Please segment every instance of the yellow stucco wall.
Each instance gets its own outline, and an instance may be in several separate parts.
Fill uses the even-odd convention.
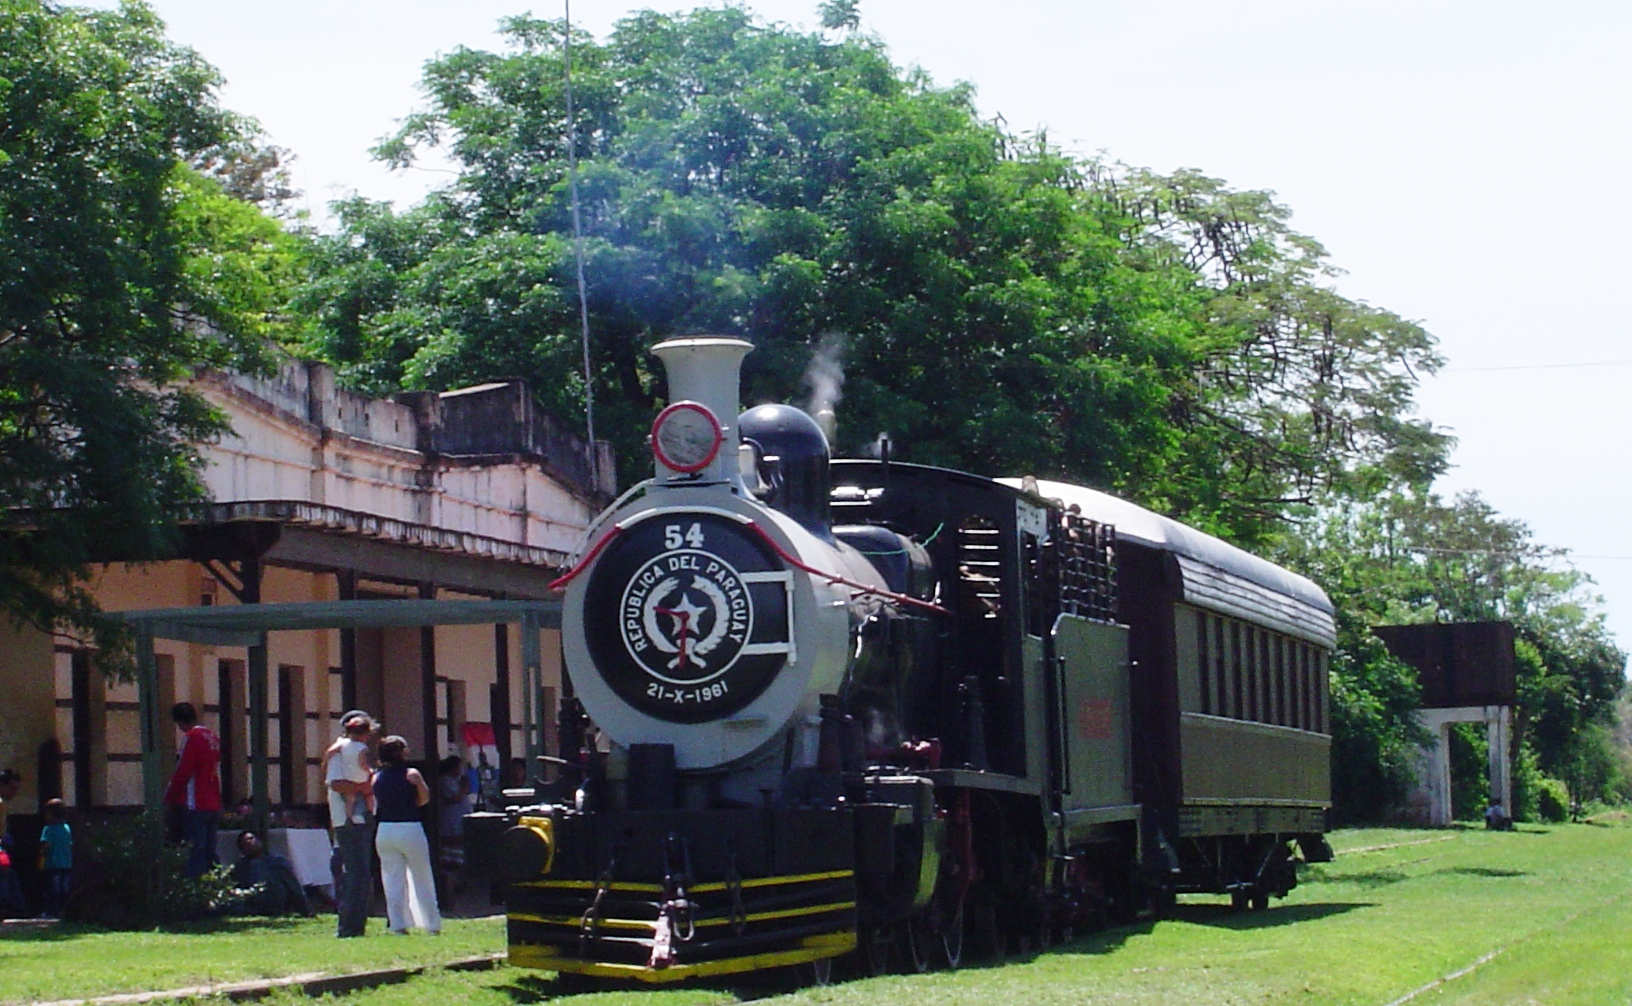
[[[51,639],[44,634],[25,629],[20,630],[0,618],[0,680],[3,684],[3,696],[0,700],[0,767],[14,768],[25,776],[22,789],[12,809],[28,814],[37,810],[37,759],[39,745],[55,735],[53,652]]]

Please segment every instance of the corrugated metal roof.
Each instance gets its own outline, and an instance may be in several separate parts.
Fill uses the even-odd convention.
[[[1037,495],[1079,507],[1084,517],[1115,526],[1118,540],[1126,540],[1178,555],[1183,573],[1185,601],[1198,606],[1265,625],[1331,647],[1335,642],[1334,608],[1324,591],[1310,580],[1226,542],[1137,505],[1091,488],[1056,481],[1038,480]],[[1018,488],[1020,478],[1000,478],[997,482]]]

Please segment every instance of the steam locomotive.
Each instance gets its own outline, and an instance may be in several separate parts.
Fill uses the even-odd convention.
[[[1323,836],[1329,804],[1327,667],[1335,633],[1330,602],[1314,583],[1193,529],[1090,489],[1058,483],[989,478],[889,460],[832,460],[823,426],[796,407],[763,404],[738,415],[738,372],[751,344],[728,338],[685,338],[657,345],[673,397],[652,425],[656,477],[596,519],[579,563],[564,577],[563,648],[570,698],[562,703],[560,779],[511,812],[496,854],[505,873],[510,961],[555,972],[656,982],[805,964],[820,978],[844,955],[872,973],[898,966],[920,969],[1047,942],[1073,930],[1158,910],[1183,891],[1227,894],[1237,909],[1260,909],[1295,885],[1294,858],[1330,858]]]

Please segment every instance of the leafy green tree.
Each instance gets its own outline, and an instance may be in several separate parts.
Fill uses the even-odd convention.
[[[42,629],[66,628],[96,638],[109,661],[118,659],[120,636],[97,612],[82,579],[84,564],[94,560],[138,560],[161,554],[178,510],[201,495],[196,444],[218,433],[222,423],[201,398],[177,387],[198,364],[250,366],[259,338],[282,334],[269,315],[294,269],[290,239],[271,221],[189,166],[207,154],[243,141],[247,124],[219,108],[214,95],[220,79],[195,53],[164,41],[161,24],[147,7],[129,1],[116,10],[76,9],[34,0],[0,0],[0,610]]]
[[[823,28],[829,30],[856,30],[860,24],[859,0],[823,0],[819,5],[820,24]]]
[[[852,35],[836,40],[760,24],[739,8],[671,16],[642,12],[620,23],[606,42],[575,35],[573,82],[599,431],[610,431],[628,480],[645,471],[644,428],[664,389],[644,350],[666,336],[707,331],[748,336],[759,348],[744,370],[748,401],[798,398],[814,348],[838,340],[846,349],[838,450],[855,454],[887,430],[900,458],[988,472],[1063,476],[1119,491],[1241,540],[1270,537],[1287,507],[1323,487],[1435,472],[1446,441],[1409,415],[1413,373],[1437,364],[1428,335],[1395,317],[1336,296],[1319,246],[1286,227],[1287,212],[1261,193],[1236,193],[1194,174],[1164,178],[1064,157],[1041,136],[1015,136],[977,116],[970,87],[943,87],[894,67],[877,41]],[[527,376],[557,416],[581,415],[583,395],[571,260],[561,23],[522,17],[505,22],[506,52],[458,50],[426,67],[427,106],[376,151],[396,166],[435,146],[460,164],[459,181],[408,213],[353,201],[341,206],[342,231],[321,243],[318,271],[303,303],[323,321],[315,347],[370,391],[446,386],[503,372]]]
[[[1164,176],[1138,171],[1104,182],[1132,223],[1129,242],[1177,258],[1200,279],[1194,311],[1202,358],[1176,402],[1185,461],[1144,491],[1159,508],[1186,514],[1187,519],[1237,539],[1272,539],[1285,529],[1285,515],[1319,498],[1368,498],[1387,487],[1427,487],[1444,470],[1452,439],[1413,412],[1418,375],[1434,372],[1442,364],[1431,334],[1393,313],[1342,297],[1331,286],[1339,274],[1318,242],[1289,228],[1290,211],[1265,192],[1233,190],[1192,170]]]

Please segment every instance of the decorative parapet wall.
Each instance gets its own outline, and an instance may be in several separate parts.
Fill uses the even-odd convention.
[[[332,369],[320,363],[289,361],[273,376],[261,377],[207,371],[197,378],[197,390],[227,414],[233,433],[204,448],[206,484],[215,503],[276,502],[306,504],[432,529],[440,534],[476,536],[528,549],[565,553],[573,548],[589,520],[614,492],[612,455],[606,443],[598,444],[593,469],[588,447],[535,408],[524,381],[501,381],[443,393],[419,392],[402,395],[395,401],[370,399],[336,387]]]

